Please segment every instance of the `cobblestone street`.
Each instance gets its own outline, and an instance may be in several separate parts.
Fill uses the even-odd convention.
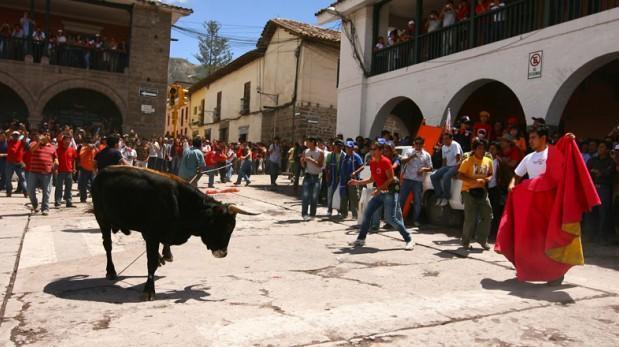
[[[417,245],[413,252],[404,251],[400,236],[393,231],[369,235],[366,247],[353,250],[347,246],[356,232],[352,221],[334,222],[325,217],[302,223],[299,201],[287,193],[289,186],[280,187],[278,192],[267,190],[267,176],[255,176],[255,185],[243,189],[237,194],[224,194],[216,197],[262,214],[256,217],[239,216],[226,259],[214,259],[196,237],[181,247],[173,247],[174,261],[157,270],[157,299],[152,302],[141,302],[141,293],[146,274],[144,244],[139,233],[114,235],[114,259],[120,277],[115,281],[105,280],[105,254],[94,216],[85,212],[89,206],[81,203],[77,208],[52,210],[49,216],[29,215],[24,197],[0,198],[3,262],[0,276],[3,300],[0,339],[6,345],[73,346],[86,345],[96,341],[101,345],[170,345],[242,346],[257,345],[388,345],[585,346],[616,346],[619,342],[619,257],[616,247],[585,249],[587,265],[570,270],[562,287],[517,283],[513,268],[502,256],[489,252],[463,252],[452,232],[431,227],[413,232]]]

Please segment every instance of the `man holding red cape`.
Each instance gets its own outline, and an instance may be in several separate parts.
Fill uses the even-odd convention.
[[[544,126],[539,126],[530,131],[529,138],[530,145],[534,152],[526,156],[515,170],[515,176],[510,185],[510,191],[497,236],[495,251],[505,256],[515,266],[518,281],[544,281],[551,285],[561,285],[566,272],[574,265],[584,265],[584,259],[581,241],[581,229],[580,224],[583,213],[589,211],[596,205],[601,203],[572,133],[565,135],[554,146],[548,144],[548,129]],[[527,174],[529,179],[524,179]]]

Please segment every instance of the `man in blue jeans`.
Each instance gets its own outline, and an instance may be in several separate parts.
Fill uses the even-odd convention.
[[[442,167],[430,176],[433,186],[436,199],[437,199],[436,206],[446,206],[451,198],[451,186],[452,180],[457,174],[457,169],[463,154],[462,148],[459,143],[453,140],[453,135],[448,133],[443,135],[442,158]]]
[[[305,174],[303,182],[302,207],[302,216],[305,221],[309,221],[316,216],[316,212],[319,194],[320,194],[320,182],[324,157],[324,153],[321,149],[317,148],[317,140],[314,138],[308,138],[307,142],[308,148],[303,153],[301,159],[301,164],[305,169]]]
[[[401,162],[404,166],[403,179],[400,190],[399,199],[400,206],[404,207],[406,201],[410,193],[413,192],[413,225],[418,228],[420,225],[419,220],[421,209],[423,190],[423,182],[427,173],[432,171],[433,167],[430,154],[423,149],[425,140],[421,137],[417,137],[414,141],[413,149],[410,149],[404,152]]]
[[[365,244],[365,239],[370,227],[372,215],[382,206],[384,211],[386,222],[398,230],[406,243],[405,250],[412,250],[415,244],[403,223],[401,210],[399,205],[397,189],[394,188],[395,180],[393,168],[390,159],[384,156],[382,152],[384,142],[376,141],[371,148],[372,158],[370,162],[371,177],[365,180],[351,180],[348,184],[355,185],[367,185],[375,182],[376,186],[372,193],[373,198],[369,201],[364,213],[364,217],[359,234],[356,240],[349,245],[355,247],[363,247]]]

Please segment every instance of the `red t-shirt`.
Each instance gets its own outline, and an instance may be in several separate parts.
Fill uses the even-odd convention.
[[[77,151],[72,147],[65,148],[63,144],[60,143],[56,153],[59,161],[58,168],[58,172],[67,173],[72,173],[74,169],[74,162],[77,157]]]
[[[387,173],[388,171],[393,170],[391,160],[385,156],[381,156],[380,160],[376,162],[373,158],[370,162],[371,175],[377,187],[381,187],[388,178]]]
[[[514,160],[518,163],[524,158],[524,154],[520,151],[520,149],[516,147],[513,147],[506,151],[503,151],[503,157],[508,159],[511,160],[509,161]]]
[[[205,154],[205,162],[206,166],[211,167],[215,166],[217,165],[217,161],[216,154],[214,151],[210,151]]]
[[[44,146],[39,147],[37,150],[31,153],[30,172],[36,173],[47,174],[51,174],[53,165],[53,162],[56,157],[56,149],[53,145],[48,143]]]
[[[489,139],[493,137],[492,136],[493,127],[491,124],[487,123],[484,124],[480,122],[477,123],[476,122],[473,129],[474,133],[473,133],[475,137],[479,136],[478,131],[479,129],[483,129],[486,131],[486,135],[485,139]]]
[[[30,165],[32,153],[30,151],[26,151],[23,156],[23,160],[25,164],[24,170],[28,172],[30,171]]]
[[[20,140],[14,140],[12,139],[8,141],[7,148],[7,161],[14,164],[18,163],[23,162],[23,156],[25,151],[24,148],[24,142]]]

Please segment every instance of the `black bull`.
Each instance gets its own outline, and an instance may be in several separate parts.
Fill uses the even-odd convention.
[[[121,231],[127,234],[132,230],[140,232],[146,243],[148,277],[144,289],[144,300],[153,300],[155,295],[154,276],[157,267],[166,260],[171,261],[172,257],[169,246],[184,244],[192,236],[198,236],[215,257],[220,258],[227,256],[227,248],[236,223],[236,213],[249,214],[232,205],[226,205],[201,192],[176,176],[161,174],[150,170],[124,166],[113,166],[100,171],[93,183],[92,192],[94,212],[101,231],[107,258],[106,277],[114,280],[117,275],[112,259],[112,246],[111,233]],[[159,244],[164,244],[163,256],[159,255]]]

